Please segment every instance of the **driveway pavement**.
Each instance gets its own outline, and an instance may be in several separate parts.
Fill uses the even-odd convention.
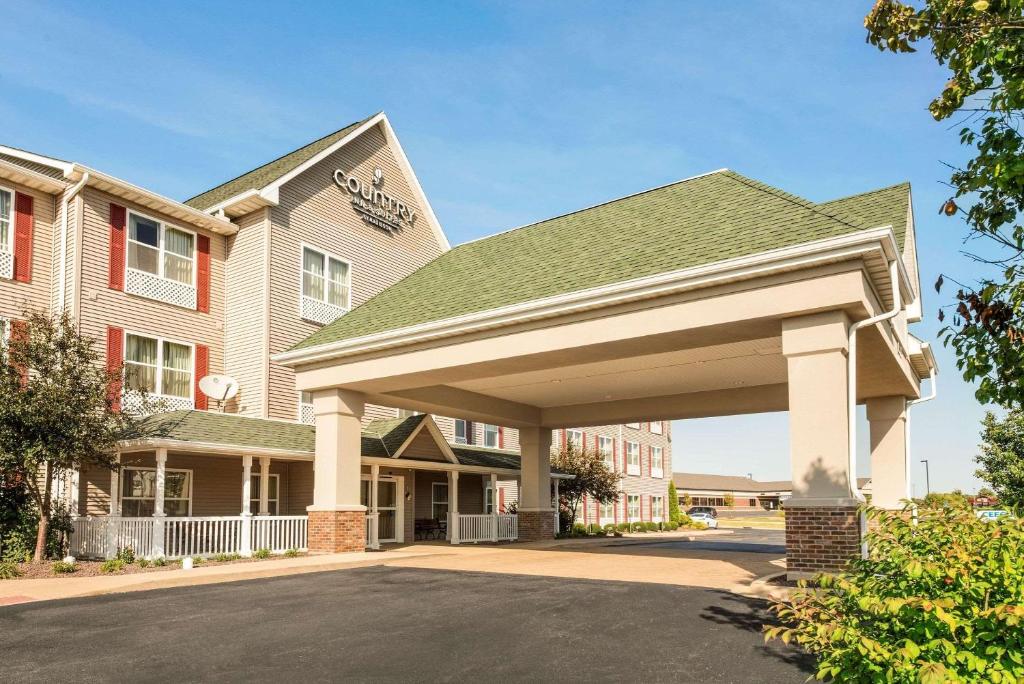
[[[764,646],[759,628],[767,618],[762,601],[718,590],[651,583],[606,581],[386,566],[377,566],[303,575],[0,607],[0,647],[5,681],[281,681],[579,681],[802,682],[810,664],[794,650],[776,643]]]

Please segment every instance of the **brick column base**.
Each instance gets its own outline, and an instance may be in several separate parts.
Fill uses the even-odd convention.
[[[544,541],[553,539],[555,535],[554,528],[555,510],[543,511],[525,511],[519,510],[517,514],[518,520],[518,541]]]
[[[837,572],[843,569],[849,561],[859,557],[861,545],[860,517],[856,506],[802,507],[791,503],[785,506],[787,565],[787,576],[790,580],[808,578],[819,572]]]
[[[366,543],[366,517],[364,511],[308,511],[308,547],[310,553],[328,553],[364,551]]]

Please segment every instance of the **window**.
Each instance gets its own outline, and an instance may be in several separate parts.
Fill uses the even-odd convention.
[[[473,444],[472,423],[468,421],[456,418],[454,426],[455,433],[454,440],[456,444]]]
[[[579,430],[566,430],[566,441],[568,445],[571,445],[578,449],[583,448],[583,433]]]
[[[154,395],[184,398],[191,398],[193,385],[193,350],[191,345],[177,343],[161,339],[127,333],[125,349],[125,387],[130,390],[144,390]]]
[[[154,512],[156,487],[156,470],[152,468],[124,467],[121,473],[121,514],[126,517],[143,517],[152,516]],[[167,468],[165,476],[164,511],[167,516],[183,517],[191,514],[191,488],[192,472],[185,470],[174,470]]]
[[[148,273],[164,278],[189,285],[193,285],[194,269],[194,251],[195,237],[193,233],[168,226],[159,221],[142,216],[133,212],[129,212],[128,222],[129,226],[127,262],[128,268]]]
[[[483,446],[493,448],[498,448],[500,440],[499,437],[499,430],[498,426],[485,424],[483,428],[484,443]]]
[[[488,481],[485,485],[484,494],[484,514],[490,514],[494,512],[493,508],[494,504],[494,491]]]
[[[630,442],[626,441],[626,452],[627,474],[636,475],[640,475],[640,445],[636,442]]]
[[[615,502],[611,502],[609,503],[601,504],[600,509],[600,524],[606,524],[613,523],[615,518]]]
[[[636,422],[634,423],[626,423],[626,426],[630,428],[636,429],[640,429],[640,423]]]
[[[602,457],[605,464],[610,468],[614,468],[613,441],[612,437],[602,436],[598,436],[598,450]]]
[[[664,510],[663,498],[660,496],[652,496],[651,500],[652,514],[652,522],[660,522],[663,520]]]
[[[279,475],[275,474],[269,474],[268,497],[268,514],[274,516],[279,515]],[[250,482],[250,512],[257,514],[260,510],[260,487],[261,473],[256,473],[251,475]]]
[[[13,244],[14,208],[13,193],[7,189],[0,188],[0,252],[5,252],[9,253],[13,252]]]
[[[350,263],[309,247],[303,247],[302,268],[302,296],[347,311],[350,307]]]
[[[659,421],[649,423],[651,433],[660,435],[663,434],[663,422]]]
[[[641,519],[640,506],[640,495],[627,495],[627,506],[629,522],[639,521]]]
[[[431,517],[437,520],[446,520],[448,512],[448,483],[434,482],[431,488]]]
[[[663,477],[663,470],[664,466],[663,461],[663,448],[659,446],[651,446],[651,477]]]

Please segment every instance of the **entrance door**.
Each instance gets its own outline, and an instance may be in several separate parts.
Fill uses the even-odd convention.
[[[404,488],[402,484],[403,478],[399,477],[383,476],[378,479],[378,542],[404,542],[403,507],[402,493]],[[369,494],[371,483],[369,475],[363,475],[361,494],[361,503],[370,508]]]

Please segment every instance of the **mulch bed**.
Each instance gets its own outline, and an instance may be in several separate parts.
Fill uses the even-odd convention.
[[[110,573],[104,573],[100,571],[103,561],[79,560],[76,563],[76,571],[72,573],[54,573],[51,568],[54,561],[46,561],[40,564],[26,563],[20,563],[16,566],[21,574],[16,580],[27,579],[67,578],[112,575],[122,575],[157,572],[181,569],[181,564],[177,561],[167,561],[167,565],[142,567],[137,564],[124,565],[121,571]],[[218,566],[232,564],[241,564],[287,558],[282,555],[272,555],[267,559],[245,558],[228,561],[216,561],[205,559],[194,567]],[[298,555],[305,556],[305,552]]]

